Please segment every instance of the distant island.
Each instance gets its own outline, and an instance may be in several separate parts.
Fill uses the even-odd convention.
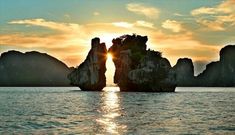
[[[23,53],[16,51],[7,51],[9,52],[2,53],[0,59],[0,86],[70,86],[70,82],[67,78],[67,75],[74,69],[68,67],[62,62],[55,58],[44,53],[40,53],[35,51]]]
[[[194,76],[194,68],[192,60],[189,58],[179,58],[176,65],[172,67],[167,59],[162,57],[161,52],[146,49],[147,36],[142,36],[133,34],[135,35],[124,35],[113,40],[113,45],[107,50],[105,43],[100,43],[99,37],[91,40],[91,49],[88,54],[86,60],[76,68],[70,68],[65,64],[57,59],[47,54],[34,51],[23,53],[14,50],[2,53],[0,59],[0,86],[70,86],[74,85],[79,87],[83,90],[94,91],[101,91],[106,85],[106,80],[105,73],[107,68],[105,65],[107,57],[106,58],[107,53],[111,53],[114,57],[113,61],[115,65],[116,71],[115,69],[114,83],[118,85],[121,91],[142,91],[149,92],[147,91],[164,92],[173,92],[176,86],[185,87],[235,87],[235,45],[228,45],[221,49],[220,54],[220,60],[218,61],[209,63],[204,71],[197,76]]]
[[[175,70],[177,81],[177,86],[188,87],[235,87],[235,45],[228,45],[221,49],[219,54],[220,56],[220,60],[207,64],[206,68],[202,73],[197,76],[194,76],[194,69],[193,64],[191,59],[187,58],[182,58],[178,60],[176,65],[172,68]]]

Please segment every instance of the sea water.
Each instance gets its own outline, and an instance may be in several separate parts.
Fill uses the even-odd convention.
[[[177,88],[175,93],[155,93],[133,92],[119,92],[117,87],[106,87],[104,92],[85,92],[73,87],[2,87],[0,90],[0,134],[235,134],[235,88]]]

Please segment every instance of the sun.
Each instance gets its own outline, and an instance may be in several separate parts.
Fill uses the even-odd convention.
[[[107,59],[112,60],[113,58],[112,54],[110,53],[107,54]]]

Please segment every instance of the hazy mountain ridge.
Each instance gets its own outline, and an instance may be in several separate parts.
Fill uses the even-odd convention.
[[[12,51],[5,52],[1,54],[0,61],[0,86],[69,86],[70,84],[69,80],[67,79],[67,75],[71,72],[72,68],[67,67],[64,63],[53,57],[45,53],[42,53],[34,51],[24,53],[17,51],[12,50]]]

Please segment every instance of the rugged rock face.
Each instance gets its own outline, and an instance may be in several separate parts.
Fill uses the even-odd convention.
[[[180,86],[185,86],[192,87],[196,86],[201,87],[234,87],[235,85],[235,46],[233,45],[229,45],[221,49],[220,54],[220,60],[218,61],[207,64],[206,68],[202,73],[195,77],[193,75],[193,68],[192,61],[189,59],[179,59],[177,63],[174,67],[174,69],[177,75],[177,85]]]
[[[220,87],[234,87],[235,85],[235,45],[229,45],[221,49],[220,54],[220,61],[214,62],[212,62],[206,66],[206,70],[205,70],[200,74],[197,77],[197,82],[198,82],[197,86],[201,86]]]
[[[182,58],[178,59],[178,60],[176,64],[173,68],[176,74],[177,87],[178,86],[182,86],[184,87],[193,85],[195,83],[194,76],[194,68],[192,60],[188,58]]]
[[[146,43],[148,39],[147,36],[133,35],[125,35],[112,40],[113,44],[109,49],[108,52],[112,54],[115,67],[114,83],[118,85],[121,91],[134,91],[157,92],[171,92],[175,90],[176,85],[186,87],[196,86],[207,87],[235,86],[235,46],[230,45],[223,48],[220,52],[220,61],[214,62],[207,65],[206,70],[202,73],[195,77],[193,64],[191,59],[186,58],[182,58],[178,60],[176,65],[172,68],[168,60],[162,57],[160,52],[150,50],[146,50]],[[107,52],[105,44],[100,42],[99,38],[94,38],[92,41],[92,47],[85,61],[68,76],[71,81],[71,84],[78,86],[83,90],[98,91],[102,90],[106,84],[105,73],[106,69],[105,65]]]
[[[235,45],[229,45],[221,49],[220,54],[221,70],[221,77],[223,86],[235,86]]]
[[[113,44],[109,50],[109,53],[113,54],[113,59],[116,69],[114,78],[114,82],[119,86],[121,91],[144,91],[167,92],[171,92],[175,90],[176,83],[175,80],[175,74],[171,67],[169,61],[165,58],[161,58],[161,53],[156,51],[146,50],[147,36],[133,35],[126,35],[112,40]]]
[[[64,63],[55,58],[44,53],[40,53],[35,51],[23,53],[16,51],[7,51],[9,52],[2,53],[0,59],[0,86],[70,86],[70,83],[68,79],[67,80],[67,76],[72,70],[72,68],[67,67]]]
[[[91,44],[91,49],[88,54],[85,61],[76,68],[73,72],[68,75],[69,80],[70,80],[72,85],[75,85],[81,88],[81,90],[94,91],[100,91],[104,88],[106,84],[106,80],[105,76],[106,68],[105,63],[107,58],[106,57],[107,51],[106,47],[104,43],[100,43],[100,39],[98,38],[93,38]]]

